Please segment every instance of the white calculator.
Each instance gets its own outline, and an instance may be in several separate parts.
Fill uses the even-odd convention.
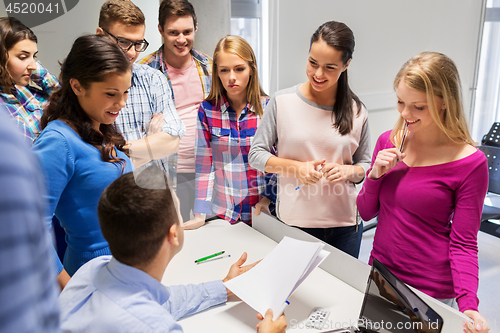
[[[330,310],[326,308],[316,307],[311,311],[311,312],[307,320],[305,325],[309,328],[309,327],[314,328],[319,330],[322,329],[324,324],[328,317],[330,313]]]

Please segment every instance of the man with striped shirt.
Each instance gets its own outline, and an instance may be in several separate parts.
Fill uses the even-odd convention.
[[[107,36],[115,41],[124,51],[133,65],[131,86],[126,106],[120,111],[116,124],[128,143],[132,159],[136,168],[146,164],[152,160],[157,160],[158,165],[168,173],[167,156],[177,152],[180,139],[185,131],[185,127],[178,115],[172,97],[171,88],[162,73],[145,65],[134,63],[141,52],[145,51],[149,43],[144,39],[145,29],[145,17],[141,10],[129,0],[109,0],[102,5],[99,20],[99,26],[96,33]]]

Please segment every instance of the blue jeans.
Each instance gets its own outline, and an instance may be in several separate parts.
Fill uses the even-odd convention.
[[[363,223],[360,219],[360,223],[357,227],[357,232],[356,230],[356,226],[341,227],[323,228],[298,228],[315,237],[336,248],[358,259],[363,230]]]

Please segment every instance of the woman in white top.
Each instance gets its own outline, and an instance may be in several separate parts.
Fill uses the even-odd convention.
[[[251,166],[261,171],[278,174],[277,201],[277,214],[280,219],[290,225],[299,227],[305,231],[355,257],[359,254],[362,230],[362,226],[359,222],[356,206],[357,191],[354,184],[361,182],[370,163],[370,148],[367,112],[360,100],[349,88],[347,70],[351,60],[355,44],[353,32],[344,23],[329,21],[320,26],[312,36],[306,70],[308,81],[291,88],[277,92],[269,102],[249,153],[249,162]],[[276,144],[279,157],[273,156],[270,149]]]

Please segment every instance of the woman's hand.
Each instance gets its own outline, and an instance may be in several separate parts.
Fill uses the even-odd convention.
[[[465,314],[473,320],[466,321],[463,326],[464,328],[464,332],[471,333],[484,333],[489,332],[490,328],[486,321],[479,313],[479,312],[472,310],[465,310],[464,313]]]
[[[184,222],[182,226],[184,230],[191,230],[196,229],[204,225],[205,223],[206,215],[204,214],[194,214],[194,218],[186,222]]]
[[[262,197],[262,199],[255,205],[255,209],[254,216],[258,216],[259,215],[261,211],[263,211],[268,214],[272,214],[271,213],[269,209],[269,206],[271,202],[271,200],[270,199],[266,197]]]
[[[378,179],[391,170],[406,156],[405,154],[400,152],[398,148],[391,148],[389,149],[385,149],[378,152],[376,159],[370,172],[368,175],[368,178],[373,179]]]
[[[295,175],[301,185],[312,185],[318,182],[322,177],[322,172],[317,171],[318,167],[324,164],[327,160],[314,160],[316,161],[299,162],[299,166],[295,173]]]
[[[70,277],[69,275],[64,268],[63,269],[57,276],[57,280],[61,290],[61,292],[69,281],[70,279]]]
[[[161,113],[157,113],[159,114],[153,114],[153,115],[150,122],[147,134],[148,136],[153,134],[161,132],[162,130],[164,119],[164,115]]]
[[[272,309],[268,309],[265,315],[265,317],[260,314],[261,313],[257,314],[257,319],[262,321],[257,324],[256,328],[258,333],[284,333],[287,326],[286,318],[284,314],[282,315],[275,321],[272,320],[273,317],[273,313]]]
[[[324,174],[323,175],[327,181],[332,182],[347,181],[348,179],[349,172],[349,168],[352,168],[352,165],[343,165],[336,163],[326,163],[320,171]]]

